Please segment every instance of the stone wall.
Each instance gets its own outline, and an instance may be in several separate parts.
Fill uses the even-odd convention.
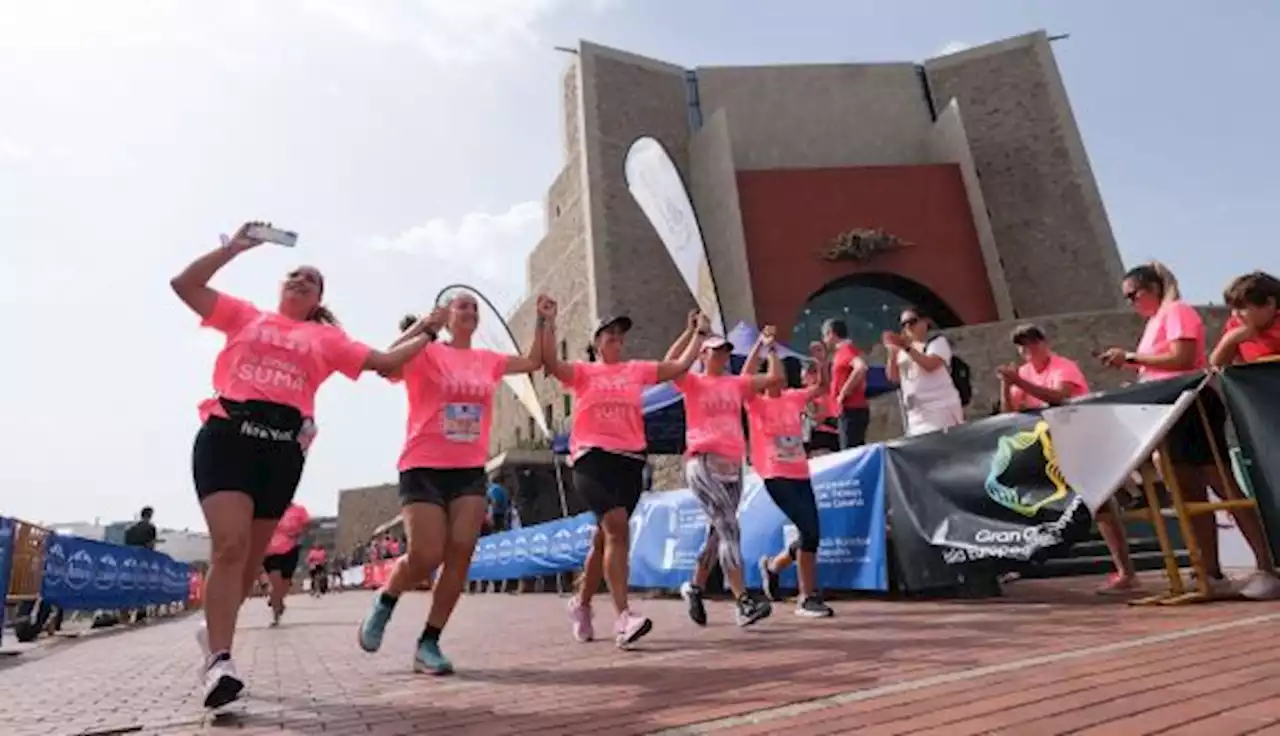
[[[1017,318],[1122,308],[1118,286],[1124,274],[1115,239],[1050,45],[1043,31],[927,61],[925,67],[936,109],[944,109],[953,98],[958,102],[1015,310]]]
[[[1129,310],[1072,314],[1034,319],[1045,332],[1056,352],[1079,363],[1092,391],[1117,389],[1125,382],[1134,380],[1134,373],[1103,368],[1092,355],[1112,347],[1135,349],[1142,334],[1143,320]],[[990,415],[999,402],[999,383],[994,371],[999,365],[1018,362],[1017,351],[1008,338],[1013,329],[1024,322],[999,322],[944,331],[953,345],[954,352],[970,365],[973,377],[974,397],[966,412],[969,419],[978,419]],[[896,393],[872,399],[872,420],[868,435],[870,441],[882,441],[900,437],[903,431]],[[1208,334],[1206,350],[1212,349],[1229,314],[1225,307],[1199,307]],[[871,363],[883,364],[886,355],[880,346],[871,355]]]

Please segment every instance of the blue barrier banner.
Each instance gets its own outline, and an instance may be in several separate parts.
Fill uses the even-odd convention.
[[[811,462],[815,494],[819,507],[822,537],[818,554],[818,578],[821,588],[836,590],[887,590],[884,489],[884,449],[877,445],[823,457]],[[645,494],[631,519],[631,583],[634,587],[673,589],[689,579],[707,533],[707,520],[691,491],[684,489]],[[472,580],[505,580],[553,574],[581,569],[595,529],[594,515],[587,512],[574,517],[483,537],[477,545],[469,575]],[[785,548],[789,522],[769,497],[759,476],[748,474],[739,513],[748,586],[760,587],[759,573],[754,563],[761,555],[775,555]],[[783,574],[783,587],[796,587],[794,566]]]
[[[0,517],[0,596],[8,596],[13,560],[13,546],[15,542],[16,524],[14,520],[6,517]],[[0,632],[4,631],[5,611],[5,605],[0,601]]]
[[[129,547],[70,536],[51,534],[46,541],[45,564],[41,596],[49,602],[71,611],[90,611],[102,609],[127,609],[185,601],[190,590],[189,565],[175,561],[166,555],[140,547]]]

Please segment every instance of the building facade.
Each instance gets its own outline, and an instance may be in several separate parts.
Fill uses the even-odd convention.
[[[870,349],[907,304],[921,307],[944,329],[1072,313],[1109,313],[1121,307],[1121,260],[1048,38],[1040,31],[923,62],[687,68],[582,41],[562,84],[564,167],[547,192],[547,233],[527,259],[527,300],[514,311],[510,326],[522,342],[533,333],[533,295],[544,291],[561,302],[558,351],[562,359],[581,359],[598,316],[625,314],[636,320],[628,348],[637,357],[659,357],[682,327],[693,301],[657,235],[629,193],[623,170],[627,150],[637,137],[652,136],[663,144],[681,171],[699,219],[726,323],[774,324],[793,346],[804,348],[826,317],[843,317],[858,342]],[[497,405],[493,453],[538,441],[533,421],[507,391]],[[573,406],[557,384],[540,376],[534,379],[551,427],[563,430]]]

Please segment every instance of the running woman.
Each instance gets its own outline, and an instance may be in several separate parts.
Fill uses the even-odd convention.
[[[488,480],[484,466],[488,457],[494,395],[505,375],[531,373],[542,366],[543,338],[549,312],[544,296],[538,298],[537,328],[527,356],[511,356],[471,346],[479,321],[478,301],[472,294],[459,290],[441,307],[423,319],[406,318],[401,324],[406,330],[398,341],[428,338],[432,343],[402,368],[402,374],[388,377],[405,385],[409,406],[406,439],[399,463],[402,515],[408,542],[406,554],[398,559],[385,587],[375,595],[371,609],[359,627],[358,642],[367,653],[379,650],[386,627],[401,595],[425,582],[440,568],[426,622],[418,641],[413,661],[414,672],[444,675],[453,673],[454,666],[442,652],[438,640],[465,586],[471,559],[486,513]],[[446,325],[452,341],[436,341],[437,332]]]
[[[293,503],[285,511],[278,523],[266,549],[262,567],[268,577],[269,585],[268,603],[273,613],[272,627],[278,626],[285,609],[285,601],[300,561],[301,546],[300,541],[310,525],[311,517],[303,506]]]
[[[327,591],[327,571],[326,567],[327,553],[321,545],[317,544],[311,547],[307,554],[306,563],[308,570],[312,597],[320,597]]]
[[[226,343],[216,358],[212,382],[217,395],[200,404],[201,427],[195,439],[192,457],[194,482],[211,538],[211,562],[206,581],[205,615],[207,627],[197,634],[206,654],[203,672],[206,708],[218,708],[236,699],[244,686],[230,659],[238,610],[250,591],[277,523],[291,503],[303,469],[305,448],[314,426],[314,399],[319,386],[335,371],[355,380],[363,370],[394,371],[426,345],[425,337],[408,342],[389,352],[375,351],[347,336],[321,301],[325,282],[319,270],[304,265],[288,273],[282,285],[277,311],[269,312],[208,287],[209,280],[234,257],[261,244],[247,233],[256,223],[246,223],[223,245],[195,260],[170,282],[178,297],[203,319],[201,324],[226,334]]]
[[[786,550],[775,558],[761,556],[759,563],[765,594],[771,599],[779,600],[779,573],[793,561],[797,561],[800,596],[795,612],[799,616],[817,618],[833,616],[833,610],[823,602],[816,589],[816,554],[819,544],[819,516],[802,439],[804,411],[811,402],[824,396],[827,389],[821,370],[808,374],[807,386],[799,389],[784,389],[776,383],[747,401],[751,453],[754,467],[764,480],[766,491],[795,528],[798,539],[788,541]],[[743,370],[746,374],[755,374],[760,353],[767,352],[770,372],[782,369],[774,342],[774,328],[766,327],[748,355]]]
[[[746,440],[743,429],[743,403],[765,388],[782,385],[784,379],[780,363],[771,365],[767,375],[735,375],[729,370],[733,346],[721,336],[711,336],[703,342],[701,351],[702,373],[690,372],[677,379],[674,384],[684,396],[686,420],[686,479],[708,519],[708,533],[694,569],[692,580],[681,585],[680,593],[687,605],[690,618],[701,627],[708,621],[702,591],[717,559],[734,596],[736,620],[739,626],[749,626],[770,615],[772,607],[767,600],[752,595],[745,586],[738,513],[743,487],[743,464],[746,458]],[[690,314],[689,325],[669,350],[668,357],[684,351],[700,329],[697,312]]]
[[[575,399],[569,446],[575,488],[598,521],[584,566],[579,593],[569,601],[568,608],[574,639],[585,643],[595,638],[591,601],[603,578],[608,584],[616,612],[614,630],[616,646],[625,650],[651,631],[653,621],[634,612],[628,602],[629,560],[629,519],[641,496],[646,445],[642,408],[642,392],[646,387],[679,378],[691,369],[707,332],[705,318],[679,361],[625,361],[626,334],[633,326],[631,318],[620,316],[600,320],[594,332],[587,362],[560,362],[555,350],[554,329],[544,331],[546,370],[568,388]],[[550,317],[554,317],[558,305],[549,300]]]

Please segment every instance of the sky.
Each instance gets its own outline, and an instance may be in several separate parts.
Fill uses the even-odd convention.
[[[221,336],[206,332],[170,292],[167,280],[245,219],[265,219],[301,233],[297,250],[262,247],[231,263],[213,285],[270,308],[282,273],[303,261],[328,274],[327,300],[354,337],[379,346],[392,340],[400,314],[424,309],[445,283],[470,282],[507,307],[523,293],[524,258],[543,232],[542,197],[561,166],[559,84],[568,58],[552,49],[586,39],[691,67],[706,65],[920,60],[939,53],[1039,29],[1071,35],[1054,48],[1126,265],[1157,257],[1172,266],[1191,300],[1216,301],[1230,276],[1257,268],[1280,273],[1272,219],[1280,193],[1273,49],[1280,48],[1280,3],[1128,2],[777,0],[164,0],[0,0],[0,333],[7,343],[0,374],[0,513],[45,523],[127,519],[150,503],[161,526],[203,528],[190,477],[190,448]],[[353,383],[336,376],[319,392],[319,431],[297,499],[315,514],[336,512],[338,489],[393,480],[404,427],[403,393],[372,376]]]

